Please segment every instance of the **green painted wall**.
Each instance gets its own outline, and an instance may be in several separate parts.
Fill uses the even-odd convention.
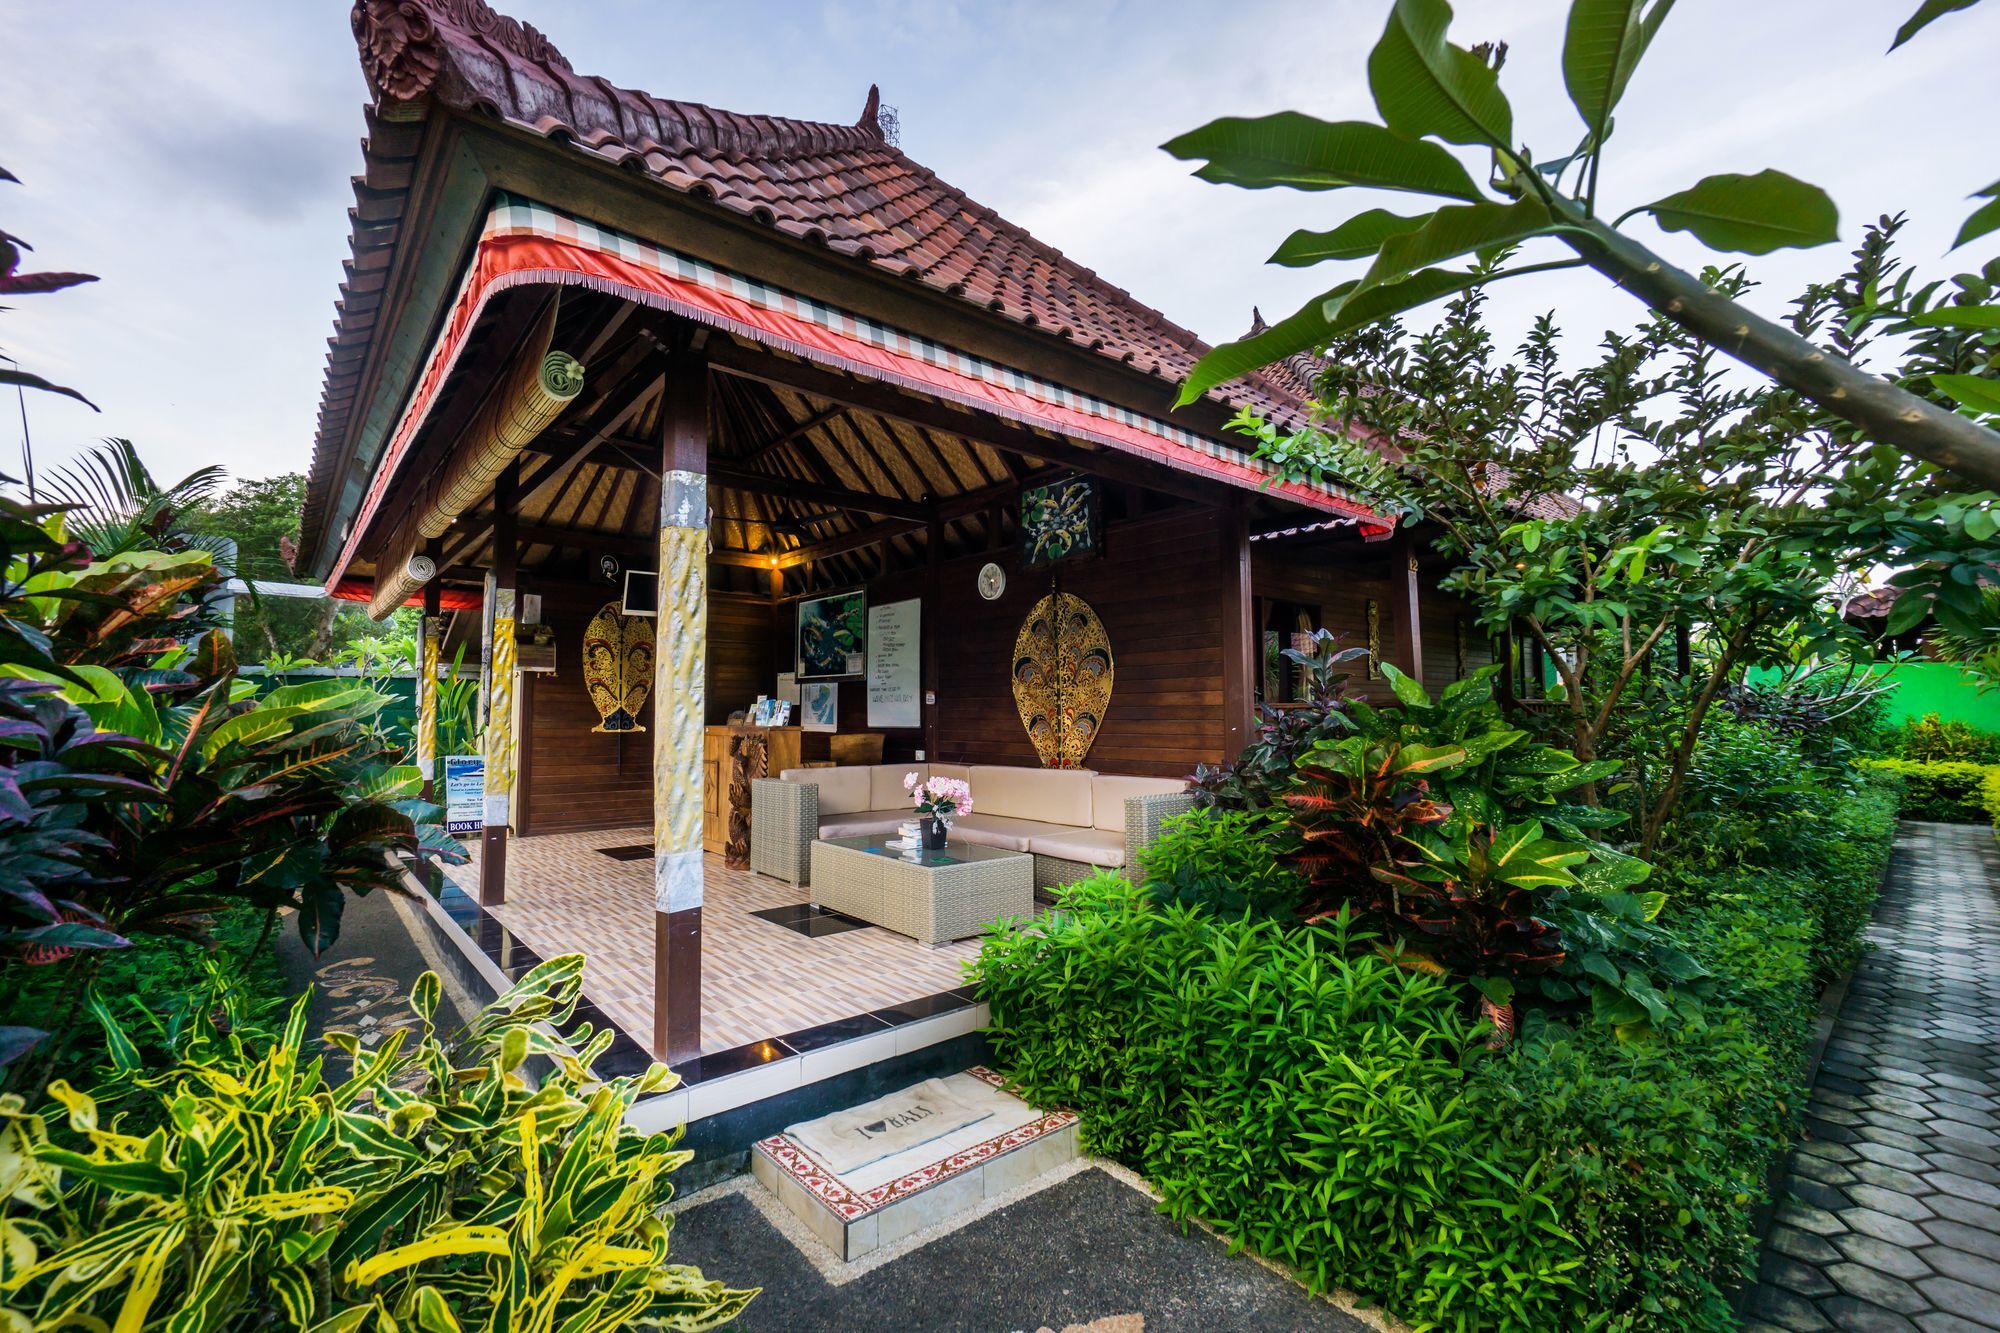
[[[1972,678],[1954,664],[1925,661],[1896,664],[1876,668],[1877,673],[1887,675],[1896,685],[1886,698],[1888,724],[1893,725],[1934,712],[1947,721],[1959,721],[1986,731],[2000,733],[2000,689],[1981,692]],[[1757,667],[1748,673],[1753,681],[1770,680],[1776,672]]]
[[[1953,663],[1922,662],[1893,665],[1884,669],[1897,685],[1887,698],[1891,724],[1936,712],[1945,721],[1960,721],[1983,730],[2000,732],[2000,690],[1980,691],[1972,679]]]

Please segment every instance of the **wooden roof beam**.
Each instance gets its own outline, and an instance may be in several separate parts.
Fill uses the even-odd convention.
[[[620,533],[562,528],[542,524],[516,523],[516,539],[520,546],[545,545],[586,550],[603,550],[653,561],[657,558],[658,549],[655,543],[629,537]]]
[[[937,506],[939,517],[946,519],[955,519],[979,512],[995,502],[1017,495],[1022,489],[1066,474],[1071,470],[1064,467],[1044,467],[1032,470],[1017,478],[999,482],[954,496],[944,497]]]
[[[747,472],[733,467],[711,465],[709,484],[713,487],[817,504],[883,516],[919,521],[927,520],[930,508],[921,502],[883,496],[762,473]]]
[[[767,569],[787,569],[874,546],[925,529],[928,523],[910,520],[892,519],[810,545],[783,551],[750,552],[725,549],[712,551],[709,558],[716,563]]]
[[[624,385],[606,397],[597,411],[570,438],[575,445],[521,497],[522,507],[531,507],[543,498],[554,485],[564,481],[598,449],[613,438],[664,385],[664,371],[643,363],[632,372]]]
[[[847,409],[841,405],[835,405],[787,428],[777,435],[755,446],[740,457],[730,461],[746,467],[758,461],[784,445],[802,437],[829,423],[835,418],[844,414]]]

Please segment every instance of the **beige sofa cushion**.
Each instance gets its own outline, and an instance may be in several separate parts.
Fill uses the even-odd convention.
[[[911,817],[910,811],[898,808],[869,810],[835,815],[831,819],[823,817],[817,835],[824,839],[895,833],[902,823]]]
[[[880,811],[900,807],[914,809],[911,797],[904,787],[904,778],[914,771],[922,782],[932,776],[929,766],[921,763],[870,765],[871,807]]]
[[[946,777],[969,782],[971,770],[970,765],[960,764],[934,763],[918,766],[927,768],[930,776]]]
[[[1027,852],[1035,838],[1076,831],[1065,825],[988,814],[976,812],[972,814],[953,817],[950,835],[951,841],[961,841],[1018,852]]]
[[[1082,827],[1092,825],[1092,775],[1086,772],[974,765],[969,779],[975,812],[1013,819]]]
[[[832,814],[849,814],[873,809],[869,767],[854,766],[806,769],[786,769],[779,774],[780,780],[818,786],[818,810],[822,817]]]
[[[1095,829],[1122,831],[1126,828],[1125,801],[1131,797],[1178,793],[1187,790],[1184,780],[1126,776],[1099,775],[1092,778],[1092,797]]]
[[[1092,828],[1069,830],[1037,836],[1031,839],[1029,850],[1037,856],[1048,856],[1103,867],[1120,868],[1127,862],[1124,832]]]

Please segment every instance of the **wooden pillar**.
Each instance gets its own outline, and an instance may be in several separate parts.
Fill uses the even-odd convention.
[[[440,662],[444,624],[441,612],[441,589],[439,576],[434,574],[423,590],[416,686],[417,720],[415,742],[417,765],[421,774],[420,798],[427,803],[438,798],[437,745],[437,674]],[[432,541],[426,552],[435,563],[441,542]]]
[[[777,557],[772,556],[773,563],[768,570],[768,611],[767,636],[775,671],[781,674],[793,666],[794,646],[787,634],[785,597],[786,591],[784,569],[775,563]]]
[[[1422,627],[1420,596],[1421,580],[1417,545],[1405,529],[1399,529],[1399,536],[1395,544],[1396,555],[1391,594],[1398,632],[1395,660],[1398,669],[1415,681],[1423,682]]]
[[[490,906],[505,902],[507,842],[511,825],[518,724],[517,696],[516,611],[517,591],[516,510],[518,501],[519,461],[511,462],[495,481],[494,498],[492,597],[487,665],[488,683],[487,714],[483,733],[484,787],[480,902]]]
[[[1253,598],[1251,587],[1251,560],[1247,508],[1239,498],[1224,511],[1222,550],[1221,641],[1223,656],[1223,758],[1233,760],[1255,735],[1254,689],[1257,661]]]
[[[676,355],[667,374],[663,403],[653,747],[653,792],[655,839],[655,922],[654,1055],[671,1065],[697,1057],[701,1047],[701,930],[704,878],[702,841],[708,540],[707,437],[709,374],[705,355],[692,350]]]
[[[921,606],[921,699],[925,761],[932,763],[940,762],[939,690],[941,677],[939,622],[941,616],[943,521],[934,511],[927,526],[926,565]]]

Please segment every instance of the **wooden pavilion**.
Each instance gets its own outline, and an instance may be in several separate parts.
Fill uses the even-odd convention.
[[[728,872],[702,842],[719,775],[705,760],[705,729],[725,723],[791,668],[797,603],[831,589],[864,588],[869,603],[920,602],[923,702],[916,726],[869,727],[864,689],[839,692],[840,729],[880,732],[887,758],[1036,764],[1010,690],[1011,652],[1023,616],[1057,584],[1095,608],[1117,652],[1117,690],[1087,760],[1103,772],[1174,777],[1234,753],[1251,733],[1256,703],[1288,688],[1268,655],[1299,629],[1330,627],[1436,687],[1490,658],[1460,607],[1436,594],[1408,537],[1340,488],[1276,482],[1223,424],[1243,404],[1285,424],[1305,419],[1300,367],[1247,377],[1175,411],[1175,386],[1206,348],[1189,332],[966,196],[899,152],[874,89],[852,125],[741,115],[654,97],[578,74],[544,35],[473,0],[360,0],[352,21],[373,98],[302,526],[300,566],[338,595],[425,608],[426,679],[453,642],[467,641],[487,672],[487,766],[477,898],[543,953],[583,944],[547,922],[590,918],[592,870],[618,829],[651,829],[639,866],[653,922],[650,974],[620,1022],[655,1054],[678,1063],[718,1055],[702,1007],[737,964],[704,940],[704,898]],[[635,731],[603,731],[575,667],[592,617],[622,597],[627,571],[658,573],[653,679]],[[1021,491],[1076,475],[1093,479],[1101,536],[1096,557],[1040,569],[1021,567]],[[989,563],[1007,576],[996,598],[975,589]],[[535,902],[563,904],[532,933],[524,923]],[[519,669],[553,645],[554,674]],[[567,860],[529,852],[581,837]]]

